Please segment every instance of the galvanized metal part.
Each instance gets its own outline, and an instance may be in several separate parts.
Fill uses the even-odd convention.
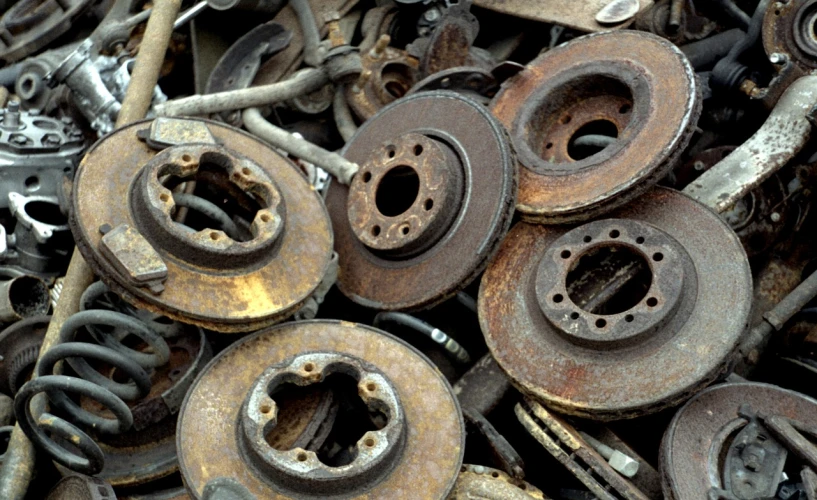
[[[474,5],[484,8],[527,19],[544,23],[551,23],[586,32],[593,32],[626,27],[631,16],[618,15],[614,16],[606,14],[605,9],[614,10],[617,14],[622,0],[590,0],[579,2],[539,2],[528,0],[475,0]],[[653,5],[653,0],[637,0],[637,11],[644,11]],[[625,4],[624,12],[629,12],[632,2],[628,0]],[[617,25],[613,22],[621,18]],[[597,16],[601,17],[600,23]]]
[[[91,0],[30,0],[15,3],[12,7],[5,11],[0,21],[0,62],[5,66],[38,51],[52,42],[69,30],[73,24],[85,11],[92,4]]]
[[[547,498],[540,489],[524,481],[512,478],[507,474],[499,470],[479,465],[462,465],[462,470],[459,475],[453,491],[447,496],[448,500],[470,500],[474,499],[485,500],[528,500],[533,499],[546,500]]]
[[[706,207],[675,191],[657,187],[632,204],[611,213],[610,217],[570,229],[519,223],[510,232],[498,254],[482,279],[479,300],[480,323],[490,351],[517,388],[561,412],[601,420],[631,418],[678,404],[724,373],[750,318],[752,290],[751,273],[741,244],[729,227]]]
[[[534,401],[526,400],[514,407],[517,418],[528,433],[546,449],[557,461],[563,465],[600,500],[614,500],[621,498],[628,500],[645,500],[649,498],[612,468],[608,463],[593,447],[586,443],[577,431],[559,417]]]
[[[517,208],[525,219],[549,223],[564,223],[590,219],[632,200],[667,174],[687,145],[701,110],[700,90],[694,71],[681,51],[669,42],[649,33],[622,31],[589,35],[553,49],[535,59],[520,73],[505,82],[492,102],[491,110],[507,128],[513,140],[520,166],[520,184]],[[580,147],[575,140],[590,133],[614,137],[615,141],[605,147]]]
[[[516,192],[516,169],[506,135],[500,125],[476,102],[451,92],[428,92],[407,97],[387,106],[365,124],[344,150],[344,157],[362,166],[350,186],[331,185],[325,201],[332,218],[341,270],[338,284],[343,293],[358,303],[381,310],[410,310],[428,307],[443,301],[465,287],[483,270],[510,224]]]
[[[733,152],[690,184],[684,192],[718,212],[723,212],[731,207],[761,183],[785,165],[797,154],[810,138],[812,126],[811,121],[817,108],[817,94],[813,91],[817,83],[817,75],[808,75],[800,78],[790,85],[780,98],[772,112],[761,128]]]
[[[330,321],[310,321],[286,324],[260,332],[233,345],[216,358],[194,384],[183,405],[179,421],[178,443],[180,467],[188,490],[194,498],[202,498],[207,484],[220,478],[232,478],[257,498],[299,498],[319,496],[323,498],[380,497],[444,498],[453,487],[462,462],[464,439],[464,427],[457,402],[450,387],[436,368],[417,351],[395,338],[371,328],[351,323]],[[285,381],[302,386],[320,382],[329,374],[340,371],[356,380],[359,394],[367,406],[386,414],[388,422],[379,431],[367,433],[357,441],[358,453],[349,466],[327,467],[313,452],[300,448],[277,451],[265,441],[263,432],[276,424],[277,406],[274,389]]]
[[[4,109],[0,109],[0,171],[0,207],[7,208],[10,192],[56,197],[62,193],[64,177],[71,177],[85,150],[86,144],[82,132],[70,118],[57,119],[42,115],[37,111],[25,111],[20,109],[19,101],[11,101]]]
[[[751,408],[752,412],[769,416],[774,415],[798,420],[812,426],[817,425],[817,401],[801,394],[775,386],[754,382],[718,384],[698,394],[676,413],[664,436],[660,455],[665,497],[674,500],[680,500],[705,498],[712,492],[728,491],[722,468],[722,454],[727,452],[739,437],[749,431],[751,415],[740,409]],[[754,490],[752,479],[766,464],[765,460],[773,460],[769,451],[760,455],[758,448],[743,447],[740,463],[753,469],[741,475],[738,483],[731,486],[731,494]],[[774,438],[765,423],[754,431],[765,439],[757,438],[764,448]],[[780,479],[779,474],[773,485],[769,485],[767,493],[774,492]],[[736,498],[759,498],[756,496],[741,496]]]
[[[57,197],[36,195],[27,196],[11,191],[8,196],[9,208],[17,223],[11,235],[6,235],[5,229],[0,228],[0,241],[5,240],[7,245],[5,251],[1,253],[5,264],[37,275],[53,277],[64,269],[72,243],[66,217],[62,214]]]
[[[121,128],[98,143],[86,156],[76,176],[71,223],[78,246],[92,267],[114,291],[136,306],[218,331],[250,331],[283,319],[295,312],[320,284],[332,257],[332,237],[328,218],[319,198],[294,165],[249,135],[215,122],[189,119],[175,121],[181,135],[189,124],[195,136],[203,125],[217,141],[231,146],[203,144],[172,146],[158,153],[139,139],[139,132],[149,127],[151,122],[143,122]],[[221,190],[233,200],[229,206],[250,223],[245,241],[236,241],[221,230],[206,226],[192,231],[170,218],[175,205],[171,191],[159,181],[168,175],[179,182],[194,177],[206,191],[208,185]],[[119,265],[106,257],[101,245],[104,238],[100,231],[124,224],[136,228],[168,268],[163,290],[134,286],[131,277],[121,274]],[[119,160],[119,177],[108,176],[109,161],[115,155]],[[130,204],[99,203],[103,200],[132,199]],[[135,251],[145,246],[137,240],[130,250]]]

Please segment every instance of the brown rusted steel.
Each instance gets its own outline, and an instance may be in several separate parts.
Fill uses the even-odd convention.
[[[547,450],[557,461],[563,465],[598,498],[604,500],[614,500],[618,498],[629,500],[648,500],[648,497],[612,468],[604,458],[591,446],[583,438],[572,426],[534,401],[527,400],[515,406],[515,412],[518,419],[527,432]]]
[[[730,439],[748,423],[747,419],[739,414],[740,406],[747,405],[754,412],[768,416],[774,415],[801,421],[813,426],[817,423],[817,401],[796,392],[767,384],[749,382],[716,385],[698,394],[676,413],[664,436],[661,448],[660,457],[665,496],[672,500],[689,500],[706,498],[712,488],[723,489],[722,455],[730,445]]]
[[[348,104],[358,118],[362,120],[368,120],[383,107],[406,94],[416,82],[419,62],[404,51],[390,47],[382,46],[378,43],[370,50],[361,54],[362,73],[355,83],[345,86],[345,93]],[[383,39],[388,42],[388,37],[384,35]]]
[[[666,175],[688,143],[701,109],[700,90],[693,70],[681,50],[665,40],[647,33],[624,31],[584,36],[541,55],[514,77],[506,81],[492,102],[491,110],[508,129],[514,143],[520,165],[519,210],[524,218],[539,222],[560,223],[589,219],[630,201]],[[600,151],[585,157],[572,150],[574,140],[584,134],[593,133],[596,127],[617,135],[616,140]]]
[[[482,415],[486,415],[497,406],[511,388],[510,381],[490,354],[486,354],[454,384],[454,390],[463,408],[470,408]]]
[[[516,191],[516,169],[506,135],[500,125],[476,102],[450,92],[429,92],[410,96],[388,106],[365,124],[344,151],[345,158],[362,166],[349,187],[334,184],[330,187],[326,201],[332,220],[340,262],[339,288],[345,295],[366,306],[388,310],[418,309],[439,303],[462,289],[482,271],[498,246],[510,223]]]
[[[258,498],[292,498],[312,481],[324,497],[411,498],[444,498],[453,487],[462,463],[464,447],[464,426],[457,402],[450,387],[436,367],[411,347],[397,339],[372,328],[346,322],[328,321],[309,321],[281,325],[258,333],[233,345],[217,357],[195,383],[186,399],[180,416],[177,440],[181,470],[190,495],[200,499],[207,483],[220,478],[230,478]],[[378,404],[380,409],[390,409],[389,420],[380,431],[365,433],[356,446],[369,447],[347,467],[328,471],[313,452],[303,449],[275,450],[260,440],[247,441],[247,436],[255,436],[256,422],[266,422],[266,428],[275,425],[278,404],[270,393],[280,382],[280,375],[303,386],[322,381],[332,366],[340,366],[357,380],[358,392],[363,400]],[[373,466],[367,457],[388,459],[390,467],[369,469],[372,474],[365,478],[357,476],[361,468]],[[324,479],[338,485],[337,495],[314,477],[314,472],[324,470]],[[395,442],[384,442],[383,432],[394,436]],[[399,439],[401,426],[411,431]],[[297,462],[303,464],[298,471],[291,470]]]
[[[328,217],[319,197],[293,164],[250,135],[214,122],[193,119],[179,121],[205,128],[219,143],[230,144],[230,149],[217,145],[172,146],[159,153],[137,137],[140,132],[150,129],[151,122],[142,122],[119,129],[89,151],[76,174],[71,223],[78,246],[93,268],[114,291],[136,306],[214,330],[230,332],[254,330],[281,320],[295,312],[318,286],[330,263],[332,251],[332,236]],[[171,221],[169,214],[174,205],[171,192],[159,182],[159,176],[170,175],[203,175],[241,203],[254,198],[262,207],[250,216],[252,237],[246,242],[236,241],[221,230],[207,229],[190,233]],[[167,267],[166,277],[146,286],[119,272],[116,263],[101,252],[102,229],[124,225],[137,229],[161,257]],[[199,167],[211,161],[218,163],[230,178],[211,176],[210,171]],[[109,170],[110,158],[118,158],[118,175],[111,177]],[[131,199],[131,204],[111,204],[103,200]],[[187,135],[180,134],[178,141],[187,141]]]
[[[664,188],[654,188],[635,203],[611,213],[610,217],[569,230],[556,226],[516,224],[483,277],[478,301],[480,322],[492,355],[518,388],[561,412],[602,420],[630,418],[678,404],[723,374],[749,319],[752,291],[751,275],[746,256],[735,234],[722,220],[704,206],[678,192]],[[604,262],[593,264],[606,248],[612,260],[628,255],[632,257],[606,268]],[[629,301],[611,306],[618,293]],[[585,269],[576,276],[573,269]]]
[[[618,24],[600,24],[596,19],[597,14],[609,4],[618,0],[589,0],[578,2],[554,1],[543,2],[532,0],[477,0],[473,3],[480,7],[531,20],[561,25],[578,30],[592,32],[625,27],[629,24],[626,20]],[[638,11],[644,11],[653,5],[653,0],[639,0],[640,6]]]
[[[448,495],[448,500],[469,500],[473,499],[488,500],[548,500],[541,490],[522,480],[514,479],[507,474],[499,470],[484,466],[467,464],[462,466],[462,470],[459,475],[453,491]]]
[[[770,2],[764,17],[762,27],[762,38],[764,49],[768,55],[776,54],[790,57],[792,62],[805,71],[817,68],[817,42],[814,35],[815,22],[817,18],[817,1],[813,0],[783,2]]]

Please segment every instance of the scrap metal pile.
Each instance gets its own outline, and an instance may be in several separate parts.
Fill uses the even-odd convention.
[[[302,498],[542,500],[817,500],[817,212],[817,0],[116,0],[0,0],[0,499],[248,500]]]

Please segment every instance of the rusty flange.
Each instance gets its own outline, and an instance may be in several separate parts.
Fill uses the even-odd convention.
[[[576,39],[540,56],[513,78],[506,81],[492,103],[492,111],[509,130],[521,165],[518,209],[524,218],[540,222],[557,223],[586,220],[622,205],[647,189],[668,173],[688,142],[700,114],[701,98],[694,71],[681,51],[667,41],[647,33],[630,31],[590,35]],[[606,145],[581,145],[580,137],[613,136]]]
[[[817,400],[795,392],[772,385],[751,382],[723,384],[714,386],[698,394],[676,413],[664,436],[660,454],[660,460],[665,498],[673,500],[689,500],[714,497],[709,492],[724,489],[724,483],[730,479],[724,476],[724,458],[737,434],[750,423],[747,411],[766,417],[791,419],[815,427],[817,423]],[[769,442],[776,436],[772,433],[763,440]],[[779,474],[774,479],[773,488],[777,486]],[[761,465],[769,457],[760,456]],[[752,479],[747,473],[745,482],[750,483]],[[761,498],[758,496],[741,496],[741,498]],[[769,455],[768,449],[764,455]]]
[[[83,257],[108,286],[131,304],[172,318],[219,331],[230,332],[254,330],[283,319],[295,312],[320,284],[332,257],[332,233],[329,219],[318,195],[309,185],[296,166],[252,136],[220,123],[194,119],[158,119],[123,127],[96,144],[86,156],[76,174],[72,200],[71,227]],[[233,210],[248,227],[238,227],[229,214],[194,228],[179,224],[178,193],[170,191],[181,182],[195,180],[194,196],[209,196],[218,203],[227,202],[218,210]],[[117,176],[109,175],[112,162],[117,165]],[[129,200],[112,204],[110,200]]]
[[[643,415],[679,403],[721,375],[747,324],[751,307],[752,283],[747,258],[734,232],[710,210],[680,193],[664,188],[654,188],[635,203],[615,211],[610,218],[571,228],[520,223],[513,228],[482,280],[479,301],[480,322],[489,347],[498,363],[520,389],[561,412],[601,420],[610,420]]]
[[[363,69],[361,75],[355,83],[346,87],[346,97],[350,107],[360,120],[366,120],[370,118],[386,105],[405,95],[417,81],[417,70],[419,62],[404,51],[390,47],[376,46],[360,56]]]
[[[464,449],[464,425],[454,393],[439,371],[417,351],[401,341],[375,329],[351,323],[331,321],[311,321],[285,324],[266,330],[237,343],[218,356],[194,384],[182,407],[177,438],[180,466],[188,490],[194,498],[201,498],[206,486],[216,481],[231,481],[259,499],[310,498],[318,497],[415,498],[442,499],[450,492],[459,473]],[[368,408],[388,416],[384,425],[366,433],[356,442],[353,461],[345,465],[333,467],[324,464],[310,448],[277,449],[270,445],[266,435],[283,418],[275,391],[284,382],[308,387],[338,372],[354,378],[359,396]]]
[[[362,166],[349,187],[336,184],[331,185],[326,201],[335,231],[336,247],[340,260],[339,286],[342,292],[358,303],[379,309],[416,309],[437,304],[463,288],[483,270],[509,227],[516,193],[516,169],[507,138],[501,126],[476,102],[451,92],[427,92],[404,98],[388,106],[364,124],[345,149],[345,157]]]
[[[504,472],[496,469],[479,465],[463,465],[454,489],[449,496],[447,500],[469,500],[473,499],[486,500],[546,500],[543,492],[534,486],[522,480],[514,479]]]
[[[794,63],[802,69],[806,71],[817,68],[817,35],[815,31],[817,24],[817,0],[793,0],[786,2],[770,2],[763,20],[762,36],[764,48],[767,54],[789,55]]]

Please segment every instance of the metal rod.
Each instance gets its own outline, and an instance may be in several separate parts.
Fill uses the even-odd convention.
[[[197,16],[207,8],[208,4],[206,0],[204,0],[195,4],[195,5],[179,15],[174,23],[173,28],[175,30],[182,26]]]
[[[147,25],[142,45],[137,55],[133,73],[115,126],[119,127],[143,118],[147,113],[172,32],[172,27],[180,8],[181,0],[156,0]],[[60,330],[67,319],[79,310],[81,293],[94,281],[93,272],[75,248],[63,282],[63,286],[40,350],[40,356],[58,342]],[[18,425],[15,425],[0,471],[0,491],[5,500],[23,500],[34,473],[35,459],[35,449]],[[39,415],[45,410],[46,404],[45,394],[39,394],[31,402],[32,413]]]
[[[333,102],[333,114],[337,129],[345,142],[348,142],[357,131],[357,127],[355,123],[345,95],[346,88],[345,84],[336,86]]]
[[[282,82],[236,90],[203,95],[196,95],[185,98],[168,101],[155,107],[156,116],[176,116],[183,115],[194,116],[268,105],[294,98],[320,89],[330,81],[328,76],[322,69],[307,69]]]
[[[676,30],[680,27],[681,23],[681,19],[685,2],[685,0],[672,0],[671,4],[668,24],[672,30]]]
[[[306,64],[315,67],[320,66],[322,59],[320,52],[320,35],[315,17],[310,4],[309,0],[290,0],[289,4],[298,19],[302,31],[303,39],[303,59]]]
[[[249,108],[244,111],[242,118],[246,129],[268,143],[321,168],[337,178],[341,183],[349,184],[352,178],[359,168],[357,164],[351,162],[338,154],[324,149],[308,141],[297,137],[285,130],[271,124],[263,117],[257,108]]]

